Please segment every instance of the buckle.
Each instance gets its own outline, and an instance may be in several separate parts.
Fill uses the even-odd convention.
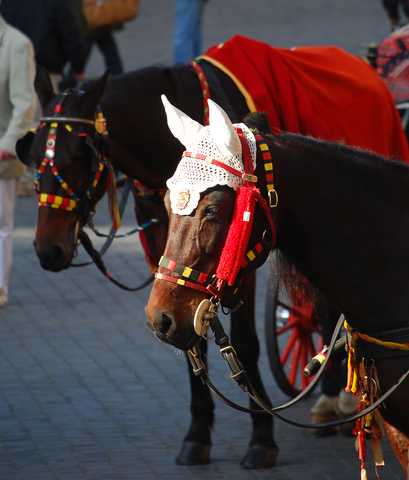
[[[245,182],[246,181],[254,183],[257,183],[258,179],[257,176],[245,173],[242,174],[242,178]]]
[[[276,190],[274,189],[270,189],[272,190],[268,190],[269,206],[270,208],[274,208],[277,207],[278,203],[278,194]]]
[[[225,360],[225,355],[232,354],[236,357],[237,357],[237,354],[234,348],[230,345],[227,346],[220,349],[220,353]]]

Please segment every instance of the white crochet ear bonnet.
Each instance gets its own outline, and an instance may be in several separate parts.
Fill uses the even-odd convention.
[[[252,132],[242,123],[232,125],[224,111],[213,102],[209,101],[209,109],[210,125],[205,127],[194,121],[174,107],[162,96],[168,119],[169,127],[174,135],[179,139],[186,148],[186,152],[198,153],[215,159],[239,171],[244,172],[241,150],[241,145],[236,132],[232,130],[235,126],[241,128],[248,144],[254,169],[256,168],[256,141]],[[238,187],[243,185],[243,180],[221,167],[196,158],[183,156],[174,174],[167,182],[170,193],[171,206],[173,213],[181,215],[190,215],[197,206],[202,192],[211,187],[218,185],[226,185],[237,191]],[[234,144],[236,135],[238,144],[233,147],[226,141],[226,128],[230,130],[227,136],[232,135]],[[225,125],[227,120],[230,125]]]

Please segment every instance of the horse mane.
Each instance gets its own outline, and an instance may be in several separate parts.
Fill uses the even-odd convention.
[[[140,69],[124,73],[120,75],[109,78],[106,87],[107,91],[116,90],[132,92],[132,90],[139,91],[139,88],[146,88],[147,85],[151,88],[158,88],[169,84],[169,80],[175,84],[177,83],[181,72],[187,68],[183,65],[170,66],[172,67],[157,65],[145,67]],[[77,86],[78,90],[84,90],[96,81],[96,77],[79,82]]]
[[[362,195],[371,195],[376,197],[376,192],[383,192],[385,200],[400,198],[408,207],[407,192],[407,185],[409,181],[409,168],[405,163],[396,159],[382,157],[372,152],[352,148],[340,142],[329,142],[302,135],[283,132],[280,136],[272,135],[266,115],[261,113],[248,115],[244,122],[248,127],[257,129],[266,139],[274,139],[270,148],[276,148],[285,149],[287,154],[291,156],[292,147],[296,147],[297,152],[305,152],[305,161],[314,151],[314,161],[320,161],[320,168],[325,169],[328,164],[338,165],[332,180],[345,183],[354,182],[360,185]],[[294,292],[301,294],[303,298],[311,300],[319,314],[324,314],[331,305],[326,297],[310,282],[303,276],[282,251],[277,248],[272,256],[273,262],[272,268],[277,272],[278,280],[284,284],[292,299],[294,299]]]
[[[270,262],[271,268],[277,278],[277,283],[283,285],[286,291],[292,300],[293,304],[307,303],[312,302],[316,312],[319,317],[323,318],[333,307],[328,298],[303,275],[280,249],[275,249],[270,255]],[[244,118],[243,123],[249,128],[257,131],[263,136],[274,138],[266,112],[255,112],[249,114]],[[284,134],[283,141],[294,141],[296,137],[302,140],[308,137],[298,135]]]

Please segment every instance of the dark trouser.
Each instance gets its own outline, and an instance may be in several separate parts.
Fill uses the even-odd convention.
[[[115,40],[112,34],[108,33],[108,34],[101,36],[84,40],[84,42],[86,53],[86,58],[88,59],[92,49],[93,44],[96,43],[103,56],[106,68],[110,68],[110,74],[113,76],[119,75],[123,73],[122,63]],[[60,84],[60,90],[64,90],[66,88],[73,88],[76,84],[75,74],[71,65],[68,71],[64,76],[62,81]]]
[[[104,58],[106,68],[110,68],[112,70],[110,72],[112,76],[115,76],[123,73],[123,69],[121,61],[116,43],[112,34],[108,34],[103,36],[97,37],[94,39],[89,39],[85,40],[85,45],[87,53],[87,59],[89,55],[90,55],[93,43],[96,43]]]
[[[409,17],[409,1],[407,0],[382,0],[382,3],[387,12],[389,19],[394,20],[398,20],[400,15],[399,14],[399,3],[401,3],[404,11],[407,16]]]

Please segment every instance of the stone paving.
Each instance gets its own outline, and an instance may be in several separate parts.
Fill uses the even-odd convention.
[[[319,439],[304,436],[300,430],[276,420],[275,436],[280,449],[276,467],[270,470],[244,471],[238,465],[247,448],[252,426],[248,415],[230,409],[216,400],[216,416],[210,465],[196,467],[178,467],[174,461],[189,424],[189,387],[184,356],[173,348],[158,341],[146,325],[144,310],[150,288],[133,293],[123,291],[113,285],[92,265],[55,274],[41,269],[32,245],[37,215],[36,200],[32,197],[19,197],[17,204],[14,243],[14,265],[10,285],[10,304],[0,311],[0,480],[98,480],[255,479],[272,478],[278,480],[359,478],[360,463],[354,448],[354,440],[340,435]],[[336,2],[287,0],[248,2],[241,0],[210,0],[205,13],[206,47],[239,33],[284,47],[303,44],[337,44],[356,54],[361,43],[379,39],[385,21],[381,6],[368,0]],[[141,0],[141,15],[118,34],[118,40],[127,70],[157,63],[171,63],[171,27],[173,19],[173,2],[166,0]],[[134,236],[115,241],[104,259],[112,275],[129,285],[137,285],[149,275],[138,239]],[[268,394],[276,406],[288,400],[275,384],[266,357],[263,329],[264,302],[269,269],[268,264],[258,272],[257,326],[261,341],[260,366]],[[210,372],[215,385],[235,401],[246,404],[247,399],[231,380],[216,348],[213,344],[210,349]],[[383,446],[386,465],[380,477],[390,480],[404,478],[403,472],[385,439]],[[317,397],[317,393],[286,413],[292,419],[306,421],[311,406]],[[110,227],[105,199],[96,216],[96,226],[106,233]],[[135,226],[131,201],[125,212],[122,232],[130,231]],[[104,70],[95,51],[88,67],[88,75],[98,75]],[[367,465],[369,479],[376,479],[369,451]],[[80,250],[77,263],[88,260]],[[103,242],[91,236],[97,246]]]
[[[277,421],[275,435],[280,448],[277,465],[273,470],[243,471],[238,464],[246,450],[252,423],[247,415],[230,409],[217,401],[215,427],[210,465],[198,467],[180,467],[173,462],[189,425],[189,385],[184,357],[173,348],[158,341],[146,325],[144,311],[150,288],[134,293],[124,292],[112,284],[93,266],[73,268],[57,274],[43,271],[39,265],[32,244],[36,219],[36,201],[32,198],[18,198],[16,217],[14,267],[10,287],[10,304],[0,312],[0,480],[46,480],[187,479],[249,479],[273,478],[281,480],[304,478],[342,479],[359,476],[360,463],[354,448],[354,440],[340,435],[323,439],[305,437],[299,429]],[[105,262],[112,275],[129,285],[136,285],[148,276],[139,241],[134,237],[116,240],[106,255]],[[263,309],[269,265],[259,271],[258,324],[262,346],[261,369],[269,396],[277,406],[287,400],[276,386],[268,367],[263,336]],[[247,404],[245,396],[232,382],[216,347],[213,343],[210,349],[210,370],[213,382],[235,401]],[[388,444],[383,441],[386,463],[384,479],[403,478],[401,469]],[[316,398],[316,394],[287,413],[288,417],[302,421],[307,420],[309,409]],[[104,200],[99,208],[96,224],[101,231],[108,231],[108,213]],[[126,232],[134,227],[132,206],[128,205],[121,230]],[[81,251],[76,262],[87,261],[86,254]],[[368,469],[375,479],[369,459]],[[102,241],[93,237],[97,246]]]

